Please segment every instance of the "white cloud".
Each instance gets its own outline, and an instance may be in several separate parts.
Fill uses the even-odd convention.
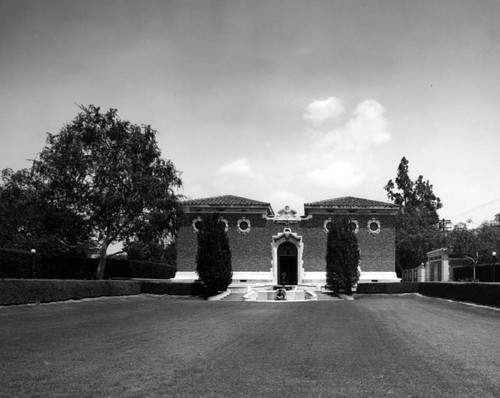
[[[373,100],[365,100],[358,105],[354,112],[354,117],[346,124],[346,130],[354,136],[358,140],[365,140],[369,143],[377,145],[390,141],[391,136],[387,129],[387,122],[384,116],[385,110],[381,104]]]
[[[387,121],[384,116],[385,110],[381,104],[373,100],[366,100],[358,104],[351,117],[345,124],[327,132],[319,142],[319,147],[332,148],[344,151],[352,150],[361,151],[365,150],[374,145],[378,145],[387,142],[391,139],[391,135],[387,128]]]
[[[315,124],[318,125],[324,124],[325,122],[334,120],[338,118],[344,111],[344,107],[340,99],[333,97],[331,97],[324,100],[318,100],[314,101],[306,107],[306,111],[303,116],[306,120]]]
[[[374,146],[388,142],[391,137],[385,115],[385,109],[380,103],[374,100],[364,100],[358,104],[347,119],[338,120],[339,116],[345,111],[340,99],[331,97],[323,101],[316,101],[306,107],[304,118],[314,123],[313,129],[309,131],[312,144],[298,158],[303,177],[317,188],[323,187],[329,189],[351,189],[359,186],[365,181],[365,170],[370,166],[368,160],[371,156],[370,150]],[[326,124],[326,120],[336,124],[330,123]]]
[[[317,168],[307,174],[308,181],[327,187],[333,186],[342,188],[358,186],[364,179],[364,174],[355,171],[351,163],[341,160],[340,160],[321,168]]]
[[[219,173],[243,177],[250,177],[254,176],[254,174],[249,161],[247,158],[241,158],[223,166],[219,169]]]

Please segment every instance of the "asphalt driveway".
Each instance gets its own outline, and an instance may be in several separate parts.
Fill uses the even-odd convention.
[[[0,307],[0,396],[19,397],[31,396],[106,397],[384,397],[500,397],[500,310],[413,295],[400,296],[366,296],[350,301],[287,303],[213,302],[155,296],[141,296],[13,307]]]

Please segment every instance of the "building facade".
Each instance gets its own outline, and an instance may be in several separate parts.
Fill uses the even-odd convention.
[[[327,235],[333,216],[340,215],[348,217],[351,223],[351,227],[357,235],[360,252],[360,283],[365,282],[399,281],[395,272],[395,227],[397,207],[388,203],[352,197],[345,197],[304,204],[304,215],[300,216],[287,206],[276,214],[269,203],[230,195],[184,201],[184,214],[180,221],[177,244],[177,280],[197,280],[196,272],[197,232],[205,218],[216,211],[226,226],[232,255],[233,284],[281,284],[284,276],[286,284],[306,284],[324,286],[326,279],[326,264],[325,259]]]

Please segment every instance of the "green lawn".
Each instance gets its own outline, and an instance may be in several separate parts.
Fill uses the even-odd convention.
[[[97,396],[132,397],[383,397],[500,397],[500,311],[414,295],[399,296],[363,296],[354,301],[284,303],[214,302],[154,296],[141,296],[13,307],[0,307],[0,397],[46,396],[91,397]]]

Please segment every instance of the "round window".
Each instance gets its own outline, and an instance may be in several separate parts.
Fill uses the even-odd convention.
[[[357,233],[359,229],[359,225],[357,221],[352,219],[349,222],[349,227],[352,232]]]
[[[241,218],[243,219],[239,219],[237,223],[238,231],[238,232],[242,233],[246,233],[245,234],[250,232],[251,225],[249,220],[245,218]]]
[[[219,224],[222,229],[227,233],[229,229],[229,225],[227,220],[222,217],[220,217],[219,220]]]
[[[372,220],[368,221],[368,227],[370,232],[373,233],[380,233],[380,223],[379,221],[375,219],[370,219]]]
[[[323,224],[324,232],[327,233],[333,229],[333,224],[331,219],[326,219]]]
[[[194,223],[194,227],[198,232],[202,227],[202,221],[200,220],[199,220]]]

